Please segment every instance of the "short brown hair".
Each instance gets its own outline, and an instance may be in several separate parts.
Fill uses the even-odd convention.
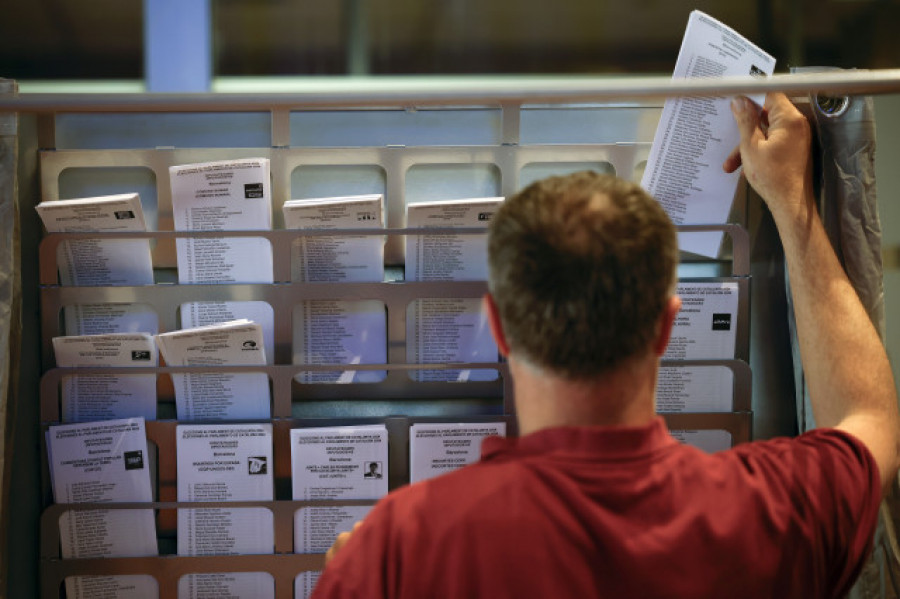
[[[552,177],[532,184],[506,200],[491,222],[488,245],[489,283],[511,351],[533,365],[572,379],[590,379],[611,370],[628,359],[648,352],[661,315],[677,281],[678,248],[675,227],[659,204],[639,186],[617,177],[586,171],[566,176]]]

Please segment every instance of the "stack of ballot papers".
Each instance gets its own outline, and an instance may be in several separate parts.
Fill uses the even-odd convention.
[[[94,503],[149,502],[153,501],[149,460],[144,422],[140,417],[97,422],[50,426],[46,434],[53,496],[56,503]],[[135,557],[158,555],[153,509],[92,509],[65,512],[60,520],[62,558]],[[107,594],[121,589],[132,589],[127,597],[150,597],[157,585],[151,576],[111,577],[85,579],[81,577],[66,578],[67,597],[90,599],[97,596],[98,587]],[[104,594],[115,598],[120,595]]]
[[[274,499],[272,424],[212,424],[208,425],[180,425],[176,427],[177,463],[177,493],[179,502],[270,501]],[[273,512],[266,508],[223,508],[178,509],[177,555],[236,555],[273,553],[274,548]],[[241,572],[237,573],[198,573],[183,577],[179,582],[179,597],[183,599],[202,599],[206,597],[231,597],[245,599],[263,599],[274,596],[274,580],[267,572]]]
[[[386,362],[387,340],[385,306],[380,300],[314,300],[301,302],[295,308],[293,318],[294,326],[294,364],[382,364]],[[384,277],[384,237],[372,235],[301,236],[294,245],[292,256],[292,280],[311,283],[382,282]],[[292,200],[283,205],[285,227],[291,229],[360,229],[383,228],[383,196],[379,194],[357,196]],[[296,378],[303,383],[330,382],[376,382],[384,379],[384,371],[349,371],[303,372]]]
[[[293,499],[301,500],[379,499],[388,493],[388,434],[383,424],[295,429],[290,430]],[[355,522],[364,518],[372,506],[311,506],[296,510],[294,524],[294,553],[325,553],[338,533],[350,530]],[[295,583],[303,588],[311,583],[307,577],[299,577]]]
[[[489,436],[506,436],[506,422],[495,423],[415,423],[410,428],[410,484],[449,472],[478,461],[481,456],[481,446],[483,439]]]
[[[665,103],[641,183],[644,188],[659,201],[675,224],[719,224],[727,222],[740,173],[725,173],[722,168],[723,161],[738,144],[739,133],[730,108],[731,97],[716,97],[669,98]],[[768,76],[774,71],[775,59],[730,28],[700,11],[693,11],[690,16],[672,78],[711,78],[731,76]],[[707,233],[683,233],[678,236],[681,250],[709,257],[718,257],[722,233]],[[752,99],[761,104],[765,98],[757,96]]]
[[[133,286],[154,284],[154,277],[149,239],[85,239],[63,241],[57,249],[57,261],[61,284],[65,286]],[[132,232],[143,232],[147,230],[139,195],[131,193],[115,195],[41,202],[35,208],[49,233]],[[126,332],[158,332],[157,315],[146,305],[85,304],[64,306],[63,311],[66,334],[75,335]]]
[[[174,166],[169,168],[175,231],[227,231],[272,230],[270,170],[269,159],[253,158]],[[265,238],[197,238],[188,237],[176,239],[176,246],[179,283],[273,283],[271,244]]]
[[[138,417],[148,420],[155,420],[157,403],[156,384],[156,374],[110,374],[74,375],[62,377],[62,421],[67,422],[83,422]],[[146,333],[120,333],[118,334],[57,337],[52,338],[57,367],[157,367],[157,349],[153,337]]]
[[[498,351],[490,331],[481,298],[430,298],[413,301],[407,314],[407,362],[416,363],[493,362],[498,360]],[[406,247],[405,280],[410,281],[467,281],[488,280],[486,235],[441,234],[437,235],[407,235]],[[415,203],[407,205],[407,224],[408,228],[441,227],[485,228],[503,201],[501,197]],[[472,381],[497,379],[497,372],[492,370],[424,370],[414,372],[412,376],[416,381]]]
[[[175,387],[176,415],[178,420],[237,420],[268,419],[271,413],[268,375],[264,373],[229,373],[226,366],[258,365],[265,366],[266,360],[261,325],[247,320],[236,320],[218,324],[163,333],[156,336],[157,345],[168,366],[206,366],[223,367],[221,372],[190,374],[173,374],[173,382]]]

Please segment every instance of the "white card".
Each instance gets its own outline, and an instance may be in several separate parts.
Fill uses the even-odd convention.
[[[661,412],[730,412],[733,408],[733,371],[725,366],[692,366],[690,367],[660,367],[658,375],[656,394],[656,411]]]
[[[480,460],[482,440],[488,436],[506,436],[506,422],[496,423],[415,423],[410,428],[410,482],[413,483],[440,475]]]
[[[346,235],[342,236],[314,236],[298,238],[292,253],[292,280],[307,282],[382,282],[384,275],[384,237],[367,235]],[[383,196],[379,194],[368,195],[294,200],[285,201],[283,208],[285,227],[289,229],[343,229],[383,227]]]
[[[130,240],[122,239],[98,240],[94,239],[64,241],[58,248],[57,258],[61,284],[65,286],[75,285],[88,286],[129,286],[153,284],[154,280],[149,239]],[[48,232],[145,232],[146,227],[138,193],[41,202],[36,208]]]
[[[176,427],[178,486],[178,502],[211,501],[220,502],[254,500],[270,501],[274,497],[272,467],[273,469],[272,428],[271,424],[217,424],[213,425],[180,425]],[[199,508],[178,510],[178,555],[225,555],[271,553],[274,547],[273,513],[265,508]]]
[[[271,415],[269,381],[266,373],[231,373],[225,371],[206,374],[172,374],[176,398],[176,413],[179,420],[267,419]],[[245,320],[237,320],[229,322],[164,333],[156,336],[160,351],[169,366],[208,366],[265,365],[266,361],[261,325]]]
[[[714,97],[670,98],[665,103],[641,183],[644,188],[659,201],[676,224],[715,224],[727,222],[740,173],[725,173],[722,168],[723,161],[738,144],[739,133],[730,108],[731,97]],[[754,75],[769,76],[775,68],[775,59],[730,28],[699,11],[693,11],[690,16],[672,78],[706,78]],[[722,237],[721,232],[679,234],[680,249],[709,257],[717,257]],[[764,98],[756,97],[755,101],[761,104]]]
[[[270,162],[264,158],[250,158],[169,167],[175,231],[223,231],[272,230]],[[179,283],[273,283],[272,246],[265,238],[212,238],[208,239],[178,238],[176,243]]]
[[[373,506],[311,506],[298,509],[295,513],[294,520],[294,553],[324,553],[330,548],[338,534],[351,530],[356,522],[363,520]]]
[[[387,359],[387,324],[384,304],[379,300],[342,301],[338,300],[315,300],[301,302],[295,306],[293,324],[294,364],[324,365],[329,364],[384,364]],[[324,383],[379,382],[385,378],[385,371],[336,371],[302,372],[296,376],[297,381],[303,383]]]
[[[178,590],[178,599],[274,599],[274,578],[267,572],[240,572],[238,573],[214,573],[188,574],[179,579]]]
[[[132,418],[109,421],[49,426],[47,433],[48,450],[54,499],[58,503],[88,503],[151,502],[152,496],[146,437],[143,419]],[[84,510],[65,512],[60,519],[60,532],[63,558],[148,556],[158,554],[153,510]]]
[[[290,430],[293,500],[378,499],[388,493],[388,441],[386,428],[382,425],[330,427],[295,429]]]
[[[735,350],[739,296],[737,282],[678,282],[677,293],[682,301],[682,307],[676,317],[664,359],[734,359]]]

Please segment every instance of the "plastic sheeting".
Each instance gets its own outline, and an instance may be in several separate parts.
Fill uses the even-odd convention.
[[[875,153],[876,139],[874,104],[872,97],[833,97],[811,96],[812,120],[817,140],[816,158],[819,211],[833,247],[870,318],[883,339],[885,332],[883,274],[881,247],[881,226],[878,212],[875,181]],[[892,547],[896,525],[890,515],[891,507],[900,505],[896,485],[881,507],[882,514],[875,537],[875,549],[849,596],[854,599],[876,599],[898,596],[894,580],[899,572],[897,556]],[[802,369],[791,298],[788,294],[789,320],[795,376],[797,414],[799,430],[805,431],[816,427]]]
[[[10,446],[8,430],[10,399],[15,397],[15,374],[19,371],[16,359],[20,327],[19,304],[20,300],[19,259],[18,249],[19,245],[16,175],[17,153],[17,115],[10,113],[0,113],[0,431],[2,438],[0,445],[0,507],[0,538],[5,538],[9,515],[5,499],[9,494],[8,450]],[[0,95],[17,93],[16,82],[0,78]],[[0,557],[0,590],[6,585],[6,555]]]

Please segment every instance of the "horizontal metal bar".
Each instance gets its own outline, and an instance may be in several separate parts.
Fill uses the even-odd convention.
[[[365,107],[403,107],[437,105],[474,105],[594,102],[665,98],[669,97],[750,94],[777,91],[793,94],[814,92],[842,95],[900,93],[900,68],[883,70],[784,74],[763,78],[746,76],[738,77],[675,79],[662,76],[647,77],[545,78],[510,79],[506,78],[477,78],[448,81],[401,80],[372,78],[364,88],[351,79],[337,81],[330,85],[312,84],[297,92],[269,93],[133,94],[123,93],[105,94],[79,93],[67,94],[35,93],[0,99],[0,111],[44,113],[50,112],[238,112]]]

